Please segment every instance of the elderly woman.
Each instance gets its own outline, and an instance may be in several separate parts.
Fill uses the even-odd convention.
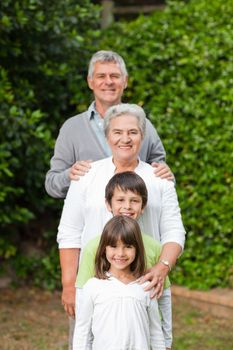
[[[62,301],[66,311],[70,316],[74,315],[75,293],[75,281],[78,268],[80,249],[85,246],[88,241],[101,232],[105,224],[111,217],[105,205],[104,193],[106,185],[111,177],[116,173],[126,171],[134,171],[144,179],[148,192],[148,201],[147,206],[139,222],[142,231],[149,234],[162,243],[162,250],[159,263],[152,267],[143,278],[142,282],[149,280],[147,290],[155,286],[153,295],[161,296],[163,289],[163,283],[166,276],[174,265],[183,248],[185,237],[185,232],[182,221],[174,183],[154,176],[153,169],[149,164],[141,161],[138,156],[140,148],[145,132],[146,117],[142,108],[133,104],[121,104],[111,107],[106,113],[104,119],[105,135],[112,152],[112,156],[102,160],[94,162],[89,172],[78,181],[72,181],[65,201],[58,231],[57,241],[59,245],[63,292],[62,293]]]

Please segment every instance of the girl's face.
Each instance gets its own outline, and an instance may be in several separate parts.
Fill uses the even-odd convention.
[[[130,272],[130,266],[133,261],[134,261],[136,254],[136,250],[134,246],[125,244],[120,240],[118,240],[115,246],[106,246],[106,257],[109,263],[110,263],[110,267],[109,272],[113,273],[113,274],[121,271],[122,272]]]

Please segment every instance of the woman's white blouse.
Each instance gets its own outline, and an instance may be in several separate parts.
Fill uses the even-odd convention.
[[[105,203],[105,188],[108,182],[115,172],[115,166],[111,157],[92,163],[91,168],[85,176],[81,177],[79,181],[72,181],[64,203],[63,211],[58,229],[57,240],[60,248],[79,248],[84,247],[89,240],[101,233],[105,224],[113,216],[107,209]],[[173,182],[162,179],[154,175],[154,168],[148,164],[139,160],[138,166],[136,167],[135,172],[142,177],[146,184],[148,192],[148,203],[139,221],[142,232],[150,235],[159,241],[163,244],[169,242],[176,242],[182,247],[184,246],[185,232],[183,225],[175,187]]]
[[[125,284],[113,277],[106,280],[102,280],[95,278],[90,279],[83,288],[83,297],[79,312],[77,316],[75,330],[73,345],[73,350],[134,350],[165,350],[165,344],[160,321],[157,300],[150,298],[150,292],[145,292],[143,288],[146,285],[140,285],[135,281],[128,284]],[[92,344],[92,333],[94,337]]]

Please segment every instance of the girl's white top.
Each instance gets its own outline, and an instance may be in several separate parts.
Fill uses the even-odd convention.
[[[145,284],[140,285],[135,281],[128,284],[123,283],[114,277],[110,276],[107,280],[102,280],[95,278],[90,279],[84,287],[82,304],[77,316],[75,330],[73,346],[73,350],[161,350],[165,350],[165,346],[164,337],[162,332],[157,300],[150,298],[150,292],[144,292]]]

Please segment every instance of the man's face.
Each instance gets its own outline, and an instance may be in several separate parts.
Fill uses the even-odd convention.
[[[113,216],[119,215],[128,216],[134,219],[138,219],[143,212],[142,205],[142,197],[138,194],[129,190],[128,189],[125,193],[122,189],[118,188],[115,188],[114,191],[112,199],[110,204],[106,201],[106,205],[109,211],[112,212]]]
[[[96,62],[94,66],[93,76],[87,79],[89,87],[93,92],[95,97],[96,103],[109,106],[117,104],[121,102],[121,97],[125,88],[127,87],[127,77],[124,77],[117,63],[111,62]]]

